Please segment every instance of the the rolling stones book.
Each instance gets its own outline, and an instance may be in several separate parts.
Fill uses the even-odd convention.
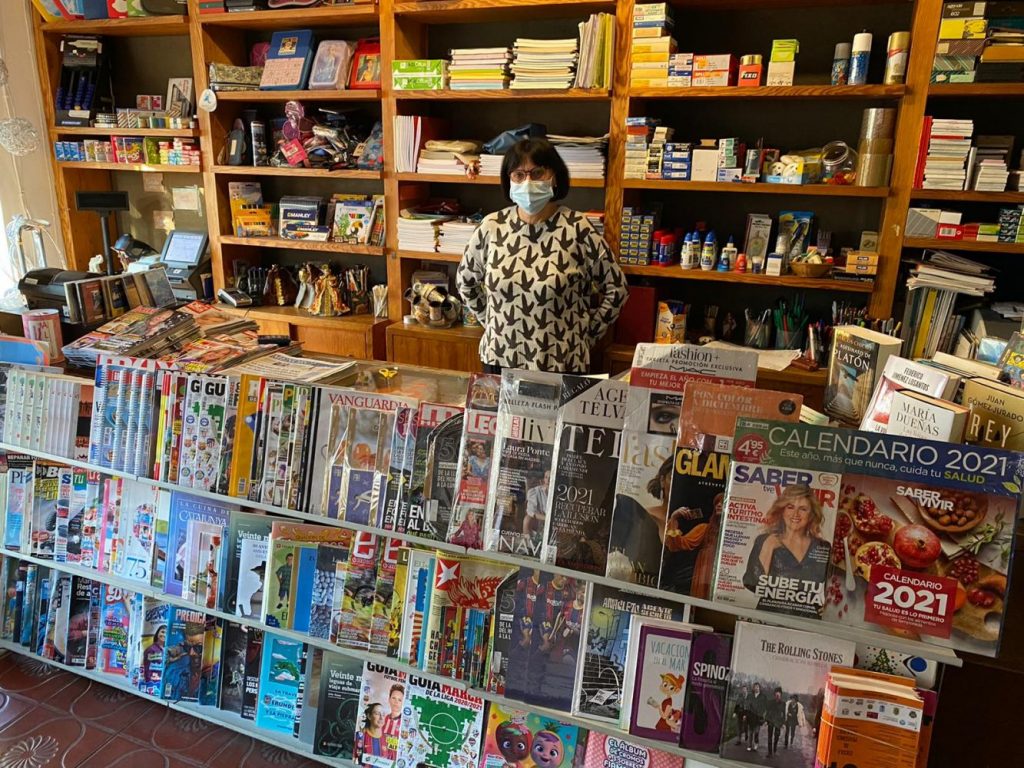
[[[543,543],[544,523],[546,517],[562,377],[558,374],[515,370],[503,372],[497,415],[493,462],[491,467],[483,537],[483,549],[511,553],[539,559]],[[466,536],[455,536],[451,541],[465,544]]]
[[[721,527],[722,511],[736,419],[740,417],[781,420],[797,422],[803,397],[785,393],[719,384],[703,381],[691,381],[685,385],[680,415],[674,466],[669,481],[667,515],[662,529],[663,551],[659,584],[661,589],[707,599],[710,595]]]
[[[803,768],[814,764],[818,727],[829,671],[832,666],[852,666],[856,648],[853,642],[816,633],[741,621],[736,624],[732,653],[732,671],[725,708],[727,725],[723,730],[720,753],[723,758],[745,762],[766,761],[781,768]],[[776,752],[770,723],[786,723],[788,703],[795,702],[795,726],[785,739],[779,738]]]
[[[424,515],[428,525],[438,532],[448,531],[450,523],[459,465],[461,438],[463,430],[464,413],[459,413],[432,430],[428,437],[424,492]]]
[[[634,617],[644,617],[672,621],[684,621],[686,610],[681,604],[637,594],[596,583],[591,589],[584,636],[584,662],[579,668],[573,714],[619,725],[622,707],[623,682],[627,674],[625,663],[629,642],[629,629]]]
[[[662,480],[671,470],[674,458],[678,419],[685,382],[696,379],[740,386],[753,386],[757,372],[757,354],[751,350],[660,344],[639,344],[633,359],[616,483],[614,510],[606,576],[647,586],[657,586],[662,554],[661,537],[668,501]]]
[[[482,524],[488,501],[488,487],[493,454],[501,378],[492,374],[474,374],[470,380],[467,391],[467,404],[460,453],[461,457],[450,524],[446,537],[450,542],[461,530],[463,539],[475,526],[463,524],[471,517],[476,520],[475,540],[461,542],[468,548],[482,548]]]
[[[548,511],[544,522],[543,559],[559,566],[594,574],[605,574],[614,500],[615,476],[620,457],[622,424],[625,416],[629,386],[624,381],[565,375],[562,383],[552,464],[554,473],[548,490]]]

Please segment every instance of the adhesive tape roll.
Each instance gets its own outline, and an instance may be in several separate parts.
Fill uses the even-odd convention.
[[[860,154],[858,158],[855,186],[862,187],[880,187],[888,184],[892,155],[888,154]]]
[[[859,141],[857,150],[859,154],[892,154],[894,147],[894,140],[891,138],[863,138]]]
[[[895,108],[869,108],[864,110],[861,128],[860,138],[892,138],[894,131],[896,112]]]

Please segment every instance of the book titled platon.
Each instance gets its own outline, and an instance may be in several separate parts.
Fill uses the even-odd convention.
[[[645,768],[679,768],[681,758],[675,755],[645,746],[626,741],[620,738],[591,730],[587,738],[585,755],[582,764],[582,768],[617,768],[621,766],[634,766]]]
[[[629,651],[627,655],[627,668],[635,671],[627,677],[624,692],[624,702],[630,709],[623,711],[623,719],[631,734],[674,744],[679,744],[683,715],[684,693],[688,671],[690,650],[693,637],[693,628],[687,625],[640,617],[631,623]]]
[[[684,701],[682,730],[680,743],[684,748],[718,754],[726,718],[726,701],[731,668],[732,636],[720,633],[700,631],[694,634],[690,649],[689,668]]]
[[[543,559],[559,566],[594,574],[603,574],[606,570],[608,546],[611,530],[615,486],[614,477],[619,461],[621,446],[621,433],[629,386],[620,380],[565,375],[563,379],[556,427],[555,448],[552,460],[554,472],[548,492],[548,513],[545,519]]]
[[[471,696],[459,688],[442,684],[430,679],[410,676],[404,711],[400,732],[397,765],[424,766],[431,768],[454,768],[460,766],[470,768],[478,765],[482,740],[484,700]]]
[[[732,674],[726,703],[727,725],[723,734],[720,754],[723,758],[749,762],[765,759],[782,768],[803,768],[813,765],[821,710],[829,671],[834,666],[852,666],[855,655],[855,643],[799,630],[737,622],[732,651]],[[795,702],[794,728],[783,736],[779,731],[787,722],[787,708],[790,701]],[[767,758],[770,750],[775,757]]]
[[[447,540],[452,540],[458,534],[465,546],[472,548],[482,548],[482,524],[488,503],[488,493],[494,447],[501,377],[490,374],[473,374],[468,385],[460,464]],[[475,519],[476,525],[466,525],[466,521]]]
[[[960,377],[925,364],[911,361],[893,354],[886,362],[860,425],[861,430],[886,433],[894,393],[899,389],[916,391],[934,397],[947,398],[952,396],[960,382]]]
[[[555,430],[561,387],[561,375],[542,372],[504,371],[502,376],[494,450],[494,460],[491,467],[484,533],[484,549],[512,553],[540,558],[548,500]]]
[[[843,466],[841,456],[823,456],[820,463],[805,462],[799,450],[788,451],[770,441],[784,435],[803,434],[801,425],[738,419],[722,528],[721,544],[714,593],[714,600],[744,607],[817,619],[825,605],[825,588]]]
[[[961,402],[970,409],[965,436],[966,443],[980,446],[1018,451],[1024,450],[1024,392],[983,378],[970,378],[964,382]]]
[[[614,510],[606,576],[648,586],[657,586],[662,556],[661,538],[668,504],[667,485],[663,481],[671,471],[675,452],[678,418],[684,385],[688,380],[696,379],[740,386],[753,386],[757,372],[757,353],[748,350],[681,345],[639,344],[634,355],[616,481]]]
[[[487,730],[480,761],[480,768],[506,768],[507,764],[519,765],[532,758],[534,765],[552,768],[574,765],[581,740],[580,728],[566,724],[521,709],[508,709],[492,702],[487,711]]]
[[[355,736],[360,714],[358,710],[362,687],[361,680],[363,669],[363,661],[331,652],[325,652],[323,656],[314,747],[315,754],[352,760],[355,743]]]
[[[584,662],[579,668],[573,713],[612,724],[619,724],[622,707],[623,682],[627,675],[625,661],[629,643],[629,628],[634,617],[645,617],[671,621],[683,621],[685,609],[680,604],[628,592],[601,584],[594,584],[591,590],[587,611],[584,652]]]
[[[901,635],[911,633],[927,642],[990,656],[997,652],[1008,599],[1006,584],[1012,557],[1011,542],[1024,466],[1019,453],[833,428],[740,420],[737,425],[733,479],[739,478],[741,465],[749,480],[756,480],[755,472],[777,473],[775,483],[799,485],[800,475],[819,477],[841,471],[841,481],[814,495],[823,511],[828,508],[832,492],[837,494],[838,513],[833,526],[820,525],[821,536],[834,527],[826,552],[833,567],[824,618],[860,626],[870,626]],[[801,512],[804,502],[783,513],[787,528],[781,539],[794,540],[793,532],[807,518]],[[789,546],[782,552],[774,551],[769,565],[793,568]],[[768,588],[801,595],[802,584],[768,581]],[[720,575],[732,566],[727,565],[725,537]],[[730,484],[729,510],[734,497]]]
[[[849,425],[859,425],[867,412],[876,384],[880,378],[889,357],[898,353],[902,345],[900,339],[865,328],[854,326],[840,326],[835,329],[833,338],[824,403],[826,413],[838,420]]]
[[[933,397],[911,390],[898,390],[893,396],[892,405],[886,430],[886,434],[950,442],[961,442],[966,425],[969,409],[951,402]]]
[[[774,419],[797,422],[803,399],[800,395],[699,381],[691,381],[686,384],[680,414],[674,466],[670,476],[664,477],[668,497],[667,514],[662,535],[664,542],[659,583],[661,588],[706,599],[710,594],[721,529],[722,511],[736,421],[740,417]]]

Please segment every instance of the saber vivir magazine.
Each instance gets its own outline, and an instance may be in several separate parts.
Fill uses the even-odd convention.
[[[666,477],[672,468],[683,389],[687,381],[698,380],[753,387],[757,372],[757,354],[751,350],[703,347],[689,345],[638,344],[632,364],[615,489],[614,509],[606,572],[608,577],[652,587],[657,586],[662,555],[662,537],[668,502]]]
[[[490,474],[483,543],[485,550],[511,553],[536,558],[540,558],[546,516],[562,376],[557,373],[518,371],[503,371],[498,409],[493,461]],[[465,537],[460,537],[456,543],[464,543]]]
[[[831,428],[739,420],[734,445],[734,467],[727,506],[753,496],[756,502],[744,501],[736,518],[726,521],[715,598],[750,607],[768,599],[778,608],[799,614],[820,602],[826,620],[873,628],[949,648],[995,657],[1005,618],[1013,538],[1024,475],[1024,458],[1016,452]],[[754,553],[772,535],[804,542],[808,551],[802,564],[787,545],[775,547],[769,560]],[[789,493],[795,509],[780,511],[779,535],[765,530],[764,521],[783,493]],[[823,550],[830,571],[817,564]],[[815,534],[816,504],[822,520]],[[811,503],[806,499],[806,487],[814,491]],[[752,584],[744,562],[756,577]],[[787,490],[804,486],[802,494]]]

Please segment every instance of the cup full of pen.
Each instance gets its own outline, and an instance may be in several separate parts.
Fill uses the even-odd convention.
[[[762,314],[755,314],[746,308],[745,317],[744,346],[760,349],[766,349],[770,346],[771,334],[771,326],[770,322],[771,310],[766,308]]]
[[[775,329],[775,348],[781,350],[795,349],[802,350],[804,343],[804,334],[808,321],[808,316],[804,308],[802,297],[798,297],[791,303],[784,300],[779,300],[778,305],[772,312]]]

